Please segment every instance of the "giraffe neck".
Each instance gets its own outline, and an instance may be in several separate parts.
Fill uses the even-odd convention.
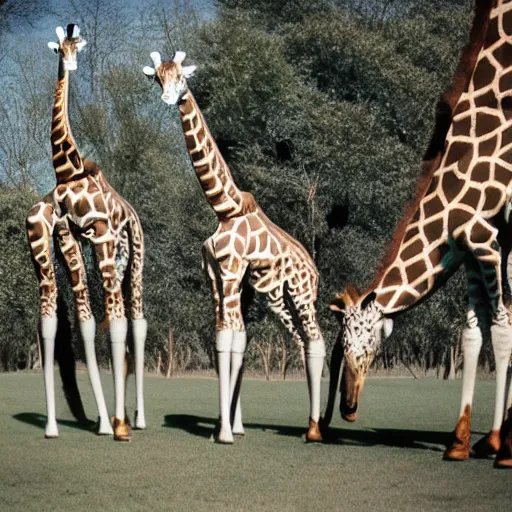
[[[457,249],[453,241],[448,239],[432,241],[428,247],[435,247],[439,241],[439,247],[434,249],[430,253],[414,242],[409,245],[403,242],[396,260],[385,272],[381,280],[373,290],[376,295],[376,302],[382,309],[384,315],[390,315],[406,311],[417,305],[445,284],[460,266],[464,258],[464,253]]]
[[[397,242],[392,260],[369,289],[376,292],[376,302],[382,307],[385,314],[392,314],[409,309],[445,283],[465,257],[456,245],[465,247],[471,251],[496,236],[492,221],[509,198],[509,191],[512,184],[512,166],[508,157],[512,148],[512,127],[510,86],[512,73],[512,54],[509,43],[512,32],[512,0],[494,0],[491,9],[486,12],[485,35],[471,70],[468,81],[456,104],[445,144],[446,149],[439,166],[418,197],[414,215],[408,221]]]
[[[229,169],[220,152],[208,128],[196,101],[191,92],[187,90],[180,100],[179,108],[187,149],[198,178],[207,200],[220,219],[231,218],[247,213],[252,207],[254,201],[250,195],[239,190],[234,181]]]
[[[70,128],[68,113],[69,71],[64,71],[62,58],[59,58],[59,65],[58,78],[52,115],[51,135],[52,155],[52,161],[56,175],[57,183],[64,183],[82,177],[85,173],[83,161],[81,156],[78,150]]]

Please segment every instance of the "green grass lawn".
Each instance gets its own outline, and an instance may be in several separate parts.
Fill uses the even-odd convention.
[[[67,410],[62,393],[57,394],[57,413],[60,429],[60,439],[44,440],[45,407],[42,374],[0,374],[0,510],[75,511],[207,510],[350,511],[506,511],[512,506],[512,472],[493,469],[491,460],[474,459],[460,463],[443,462],[442,455],[448,432],[453,429],[458,411],[461,383],[432,380],[370,379],[365,389],[357,423],[343,423],[336,411],[333,424],[336,442],[324,445],[305,444],[303,440],[308,416],[307,388],[304,381],[272,382],[246,379],[243,390],[243,406],[246,434],[231,447],[210,443],[209,438],[217,413],[217,382],[211,379],[185,378],[167,380],[153,377],[146,377],[147,431],[134,431],[131,444],[116,443],[110,437],[100,437],[78,427]],[[476,390],[473,420],[474,442],[489,429],[492,419],[494,385],[492,381],[479,381]],[[86,409],[92,419],[96,413],[87,375],[80,372],[79,381]],[[113,408],[111,375],[103,375],[105,392],[111,412]],[[128,400],[130,414],[133,408],[133,384],[130,380]]]

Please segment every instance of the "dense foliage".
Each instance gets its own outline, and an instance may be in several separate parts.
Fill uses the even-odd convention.
[[[203,20],[190,8],[149,8],[135,12],[118,0],[107,3],[93,0],[82,10],[71,0],[66,18],[79,23],[88,42],[87,51],[79,56],[79,70],[72,76],[71,119],[74,135],[84,154],[97,161],[114,187],[133,204],[141,218],[146,235],[145,305],[150,327],[147,346],[148,366],[156,365],[159,353],[165,362],[168,331],[174,329],[174,361],[177,369],[202,369],[212,367],[213,314],[211,294],[201,271],[200,245],[215,230],[216,218],[206,203],[185,153],[182,131],[176,111],[164,107],[158,90],[140,72],[155,49],[168,59],[176,48],[183,49],[199,69],[189,83],[240,187],[253,193],[270,218],[303,242],[314,257],[322,276],[318,311],[326,342],[332,344],[338,328],[327,309],[330,298],[349,281],[363,288],[371,278],[405,204],[411,196],[433,125],[435,101],[449,82],[470,28],[471,8],[469,1],[435,2],[406,1],[326,1],[219,0],[215,19]],[[4,86],[31,72],[38,84],[16,89],[16,98],[1,99],[6,115],[0,119],[0,177],[5,185],[0,194],[2,210],[0,275],[9,296],[0,298],[1,327],[0,352],[11,355],[3,367],[13,367],[33,339],[38,308],[36,283],[23,240],[24,212],[35,196],[28,186],[47,192],[53,184],[48,135],[56,60],[44,46],[47,40],[28,36],[10,64],[11,73],[1,79]],[[459,274],[429,302],[402,316],[376,364],[392,366],[401,362],[426,368],[444,365],[450,346],[455,343],[465,314],[464,278]],[[249,315],[250,342],[247,366],[255,370],[301,366],[298,351],[289,345],[287,336],[261,300],[257,299]],[[10,155],[8,133],[14,130],[27,142]],[[100,284],[92,277],[97,312],[101,316]],[[99,351],[105,365],[108,349]],[[21,115],[13,117],[15,105]]]

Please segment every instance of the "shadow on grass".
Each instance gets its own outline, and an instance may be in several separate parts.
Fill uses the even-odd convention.
[[[374,446],[378,445],[394,447],[421,449],[442,452],[452,441],[452,432],[426,431],[378,428],[362,430],[334,428],[329,428],[324,437],[327,443],[351,446]],[[206,438],[210,438],[218,420],[213,418],[182,414],[170,414],[165,416],[163,426],[183,430],[193,435]],[[300,438],[304,436],[307,430],[307,426],[301,427],[287,426],[257,423],[243,423],[246,430],[258,430],[270,432],[280,435]]]
[[[20,413],[13,415],[13,418],[21,422],[40,428],[44,430],[46,425],[47,416],[41,414],[35,413]],[[67,420],[57,419],[58,425],[66,426],[80,430],[89,431],[93,431],[96,424],[93,420],[85,420],[80,422],[76,420]]]

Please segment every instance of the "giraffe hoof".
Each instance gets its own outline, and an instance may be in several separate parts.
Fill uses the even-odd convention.
[[[451,446],[448,447],[444,453],[443,459],[451,461],[460,461],[468,459],[471,454],[470,444],[471,432],[470,427],[471,407],[467,405],[457,423],[453,436],[453,440]]]
[[[96,434],[101,436],[106,435],[113,435],[114,432],[111,423],[106,419],[101,419],[99,416],[98,419],[94,426],[94,430]]]
[[[135,419],[134,423],[135,423],[133,428],[137,430],[144,430],[147,428],[144,413],[140,414],[138,410],[136,410],[135,413]]]
[[[47,425],[45,431],[45,438],[48,439],[54,439],[59,437],[59,435],[58,428],[56,424],[51,424],[53,425]]]
[[[471,455],[470,440],[470,433],[468,432],[462,436],[460,431],[457,430],[454,434],[454,438],[452,444],[444,451],[443,459],[449,461],[460,461],[469,459]]]
[[[470,458],[470,450],[468,445],[468,447],[456,445],[455,444],[450,447],[444,452],[443,459],[449,461],[461,461],[466,460]]]
[[[512,468],[512,406],[508,411],[506,420],[504,421],[500,430],[500,447],[495,459],[494,467],[503,469]]]
[[[130,424],[118,418],[114,417],[113,421],[114,437],[115,441],[127,442],[131,442],[131,429]]]
[[[489,455],[496,454],[499,452],[501,444],[500,439],[500,435],[499,431],[496,431],[492,430],[489,434],[487,438],[486,443]]]
[[[215,437],[215,442],[221,444],[233,444],[234,442],[233,434],[230,428],[225,427],[221,427],[218,433]]]
[[[494,463],[494,467],[498,469],[512,469],[512,458],[503,459],[499,459],[497,458]]]
[[[319,422],[317,422],[311,418],[309,418],[309,427],[308,431],[306,435],[306,442],[323,442],[323,438]]]

